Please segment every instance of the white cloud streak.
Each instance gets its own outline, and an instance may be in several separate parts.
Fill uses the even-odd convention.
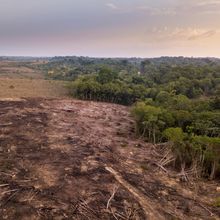
[[[106,6],[111,9],[116,10],[120,9],[117,7],[119,6],[114,5],[116,4],[111,3],[107,3]]]
[[[177,14],[176,10],[173,8],[161,8],[157,7],[143,6],[139,6],[138,5],[137,10],[144,11],[153,16],[158,16],[162,15],[173,16]]]
[[[156,27],[151,30],[148,30],[148,34],[155,40],[158,41],[162,40],[167,41],[199,41],[205,39],[211,38],[220,33],[220,31],[219,30],[215,30],[200,28],[194,28],[190,27],[186,28],[174,28],[172,29],[167,27],[161,28],[156,28]]]

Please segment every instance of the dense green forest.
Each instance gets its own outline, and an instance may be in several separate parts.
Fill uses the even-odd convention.
[[[80,99],[102,101],[126,105],[132,105],[132,114],[136,121],[136,133],[147,141],[154,143],[168,142],[171,149],[175,156],[174,166],[178,169],[185,169],[185,168],[197,170],[197,175],[213,179],[220,176],[220,60],[212,58],[196,58],[198,59],[180,57],[172,58],[166,57],[150,59],[140,59],[136,58],[124,59],[100,59],[80,57],[59,57],[51,59],[48,63],[40,66],[46,73],[48,78],[70,80],[70,84],[69,88],[72,95]]]

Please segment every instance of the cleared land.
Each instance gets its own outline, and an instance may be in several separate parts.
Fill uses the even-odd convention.
[[[0,101],[0,214],[2,219],[119,219],[217,219],[220,215],[220,209],[212,205],[218,195],[217,188],[218,182],[183,182],[176,172],[168,168],[168,174],[154,164],[162,159],[163,146],[154,146],[137,139],[134,135],[134,122],[130,117],[128,108],[119,105],[71,100],[49,99],[35,99],[31,98],[18,101]]]

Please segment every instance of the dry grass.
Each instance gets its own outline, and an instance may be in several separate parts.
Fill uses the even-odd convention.
[[[44,80],[44,74],[36,70],[35,66],[39,64],[39,62],[35,62],[29,63],[22,62],[4,61],[0,61],[0,98],[12,98],[12,99],[24,97],[34,97],[57,98],[63,98],[68,96],[68,92],[65,86],[65,82],[61,81]]]
[[[38,62],[28,63],[30,66],[30,67],[26,65],[27,64],[23,62],[5,61],[0,61],[0,78],[4,78],[29,79],[42,79],[44,78],[43,73],[35,69],[35,65],[39,64]]]
[[[10,98],[31,97],[37,97],[58,98],[63,98],[68,96],[68,92],[66,88],[65,87],[65,82],[61,81],[54,81],[39,79],[33,79],[35,80],[27,79],[14,79],[0,78],[0,98]]]

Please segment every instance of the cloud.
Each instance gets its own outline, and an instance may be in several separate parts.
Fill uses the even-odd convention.
[[[220,32],[217,30],[211,30],[199,28],[190,28],[192,27],[186,28],[176,28],[172,29],[165,26],[166,27],[160,28],[158,28],[154,27],[150,32],[151,37],[156,41],[160,40],[169,41],[196,41],[205,39],[210,38],[214,36]],[[148,33],[149,35],[149,30]]]
[[[173,16],[177,14],[175,8],[155,7],[153,7],[145,5],[136,6],[132,6],[128,4],[124,4],[122,8],[122,6],[120,7],[117,5],[113,3],[107,3],[106,6],[111,9],[114,10],[116,10],[123,13],[129,13],[134,14],[138,13],[142,11],[142,12],[146,12],[148,15],[153,16],[158,16],[162,15]]]
[[[119,6],[116,4],[111,2],[107,3],[106,2],[106,7],[111,8],[109,9],[117,11],[116,10],[121,13],[139,14],[158,17],[161,16],[168,16],[166,17],[173,16],[187,16],[200,15],[198,16],[209,15],[216,15],[216,14],[220,15],[219,10],[220,12],[220,0],[186,0],[183,2],[178,1],[174,2],[171,0],[168,3],[164,4],[156,5],[151,2],[147,4],[135,3],[136,4],[124,3],[118,1]]]
[[[173,16],[177,14],[175,9],[173,8],[161,8],[157,7],[143,6],[139,6],[138,5],[137,10],[145,11],[151,15],[153,16],[162,15],[168,15]]]
[[[201,40],[206,38],[210,38],[216,34],[218,32],[215,30],[209,30],[203,29],[197,28],[199,29],[193,28],[178,28],[171,32],[170,37],[173,38],[183,40],[193,41],[194,40]]]
[[[201,0],[203,1],[199,1],[195,4],[198,6],[219,6],[220,5],[220,1],[218,0]]]
[[[117,7],[119,6],[114,5],[116,4],[111,3],[107,3],[106,6],[111,9],[116,10],[120,9]]]
[[[216,30],[209,30],[207,31],[195,31],[195,32],[191,34],[192,35],[188,37],[188,40],[196,40],[205,38],[209,38],[215,35],[217,32]]]
[[[219,14],[220,8],[220,0],[199,0],[195,1],[192,1],[188,3],[188,9],[195,13],[204,14],[211,14],[209,15],[216,14],[214,15]]]

